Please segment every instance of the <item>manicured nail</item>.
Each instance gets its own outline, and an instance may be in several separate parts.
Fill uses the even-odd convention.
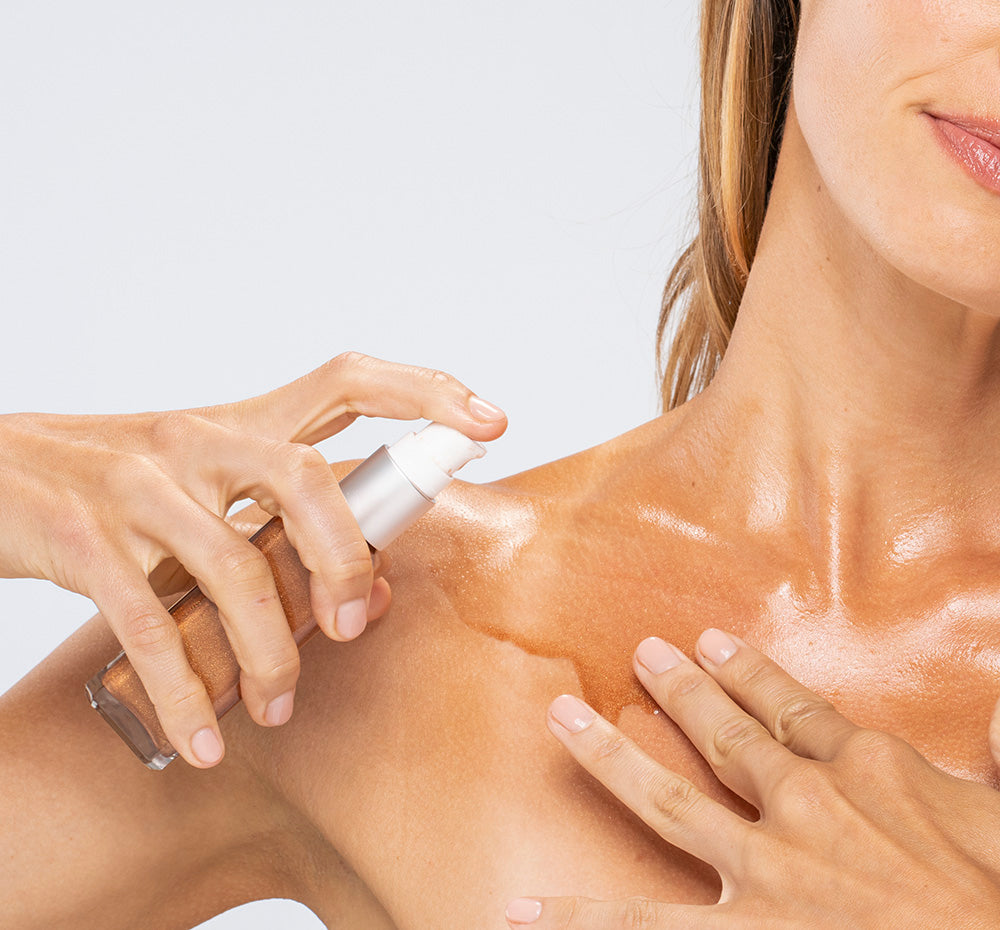
[[[281,725],[285,723],[289,720],[292,713],[294,696],[294,690],[289,690],[271,701],[267,706],[265,713],[265,720],[268,725],[273,726]]]
[[[591,724],[596,716],[594,711],[585,703],[573,695],[565,694],[556,698],[549,707],[549,712],[553,718],[567,730],[574,733],[581,731]]]
[[[716,665],[721,665],[737,652],[738,646],[734,640],[724,632],[714,628],[710,628],[702,633],[698,641],[698,648],[702,655]]]
[[[473,394],[468,401],[468,407],[472,414],[478,419],[492,421],[498,420],[505,417],[504,412],[497,406],[480,398]]]
[[[658,675],[680,664],[684,657],[676,648],[657,637],[649,637],[641,642],[635,651],[636,658],[651,674]]]
[[[520,925],[533,923],[540,918],[542,911],[542,902],[536,899],[520,898],[512,901],[508,904],[505,914],[507,920],[512,923]]]
[[[191,749],[196,758],[203,764],[212,765],[219,761],[223,754],[222,746],[218,737],[212,728],[206,727],[197,731],[191,738]]]
[[[367,605],[364,598],[358,598],[345,602],[337,608],[335,623],[337,633],[343,639],[347,640],[356,638],[363,632],[367,624]]]

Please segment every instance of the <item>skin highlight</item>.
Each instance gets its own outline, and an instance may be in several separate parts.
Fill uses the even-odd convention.
[[[281,894],[304,902],[331,926],[379,928],[504,927],[504,906],[523,893],[710,903],[720,894],[714,870],[661,840],[575,765],[545,729],[546,707],[561,692],[581,694],[656,759],[744,817],[753,810],[720,783],[677,726],[650,709],[631,673],[631,653],[645,636],[660,635],[689,654],[706,626],[731,630],[856,722],[898,734],[944,771],[997,788],[986,736],[1000,677],[998,481],[1000,266],[1000,201],[943,154],[921,110],[985,115],[1000,97],[1000,12],[991,0],[948,5],[903,0],[877,5],[848,0],[803,2],[791,100],[767,216],[729,347],[712,384],[687,404],[595,449],[482,488],[455,483],[430,515],[389,550],[394,607],[353,644],[314,640],[306,651],[291,722],[265,731],[238,709],[222,722],[228,755],[216,769],[145,773],[81,700],[80,686],[111,637],[101,618],[85,627],[2,699],[0,706],[0,775],[11,788],[11,860],[0,898],[21,901],[20,926],[188,926],[240,901]],[[42,851],[68,879],[63,901],[40,876]],[[71,824],[91,842],[58,845]],[[100,760],[83,779],[76,761]]]

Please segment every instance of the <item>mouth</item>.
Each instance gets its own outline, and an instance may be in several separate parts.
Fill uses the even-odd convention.
[[[924,110],[923,114],[931,121],[936,136],[943,149],[975,180],[982,186],[994,193],[1000,194],[1000,120],[938,114]]]
[[[965,117],[954,116],[926,111],[931,116],[937,119],[946,121],[960,128],[995,147],[1000,149],[1000,119]]]

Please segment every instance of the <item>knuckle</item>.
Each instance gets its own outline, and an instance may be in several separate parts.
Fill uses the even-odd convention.
[[[601,735],[592,745],[591,754],[593,759],[598,762],[613,765],[617,764],[626,758],[630,744],[628,738],[616,731],[605,735]]]
[[[362,551],[360,545],[357,550],[353,549],[339,558],[335,559],[331,577],[334,583],[340,585],[350,585],[365,583],[370,587],[374,577],[370,555],[366,549]]]
[[[154,702],[154,706],[157,711],[158,716],[176,719],[195,715],[200,709],[203,700],[207,698],[207,694],[202,684],[197,678],[186,676],[184,678],[169,686],[159,700]]]
[[[841,760],[870,773],[877,767],[881,771],[897,767],[911,756],[913,750],[906,741],[892,734],[873,729],[859,728],[848,736],[842,745],[838,756]]]
[[[748,719],[734,718],[717,727],[713,732],[710,747],[709,763],[716,768],[724,767],[731,763],[740,750],[756,739],[760,733],[760,728]]]
[[[94,517],[87,513],[87,502],[80,501],[78,505],[69,510],[64,517],[52,524],[52,533],[60,551],[65,553],[73,564],[83,564],[92,563],[96,554],[102,554],[105,540],[104,533]],[[110,553],[103,553],[105,564],[113,558]]]
[[[253,661],[247,672],[258,684],[268,691],[279,689],[285,690],[297,681],[300,669],[300,658],[297,650],[291,647],[289,651],[283,650],[262,661]]]
[[[153,464],[144,456],[136,452],[126,451],[121,451],[111,457],[104,467],[104,481],[110,491],[119,490],[123,487],[132,489],[149,478],[154,469]]]
[[[679,777],[668,777],[659,782],[650,792],[650,802],[654,811],[661,821],[671,826],[678,826],[686,822],[699,803],[699,795],[693,784]]]
[[[160,655],[171,647],[176,637],[176,626],[172,629],[170,624],[162,617],[152,612],[141,611],[129,615],[124,621],[121,631],[122,642],[133,650],[137,650],[146,655]]]
[[[671,701],[688,698],[692,695],[696,696],[707,687],[710,681],[706,673],[696,668],[674,670],[678,673],[669,676],[669,683],[667,689],[667,698]]]
[[[458,384],[457,380],[449,374],[443,371],[435,369],[422,369],[423,376],[431,390],[437,392],[444,392],[449,390]]]
[[[654,902],[646,898],[638,897],[633,897],[623,901],[623,906],[621,926],[622,930],[650,930],[657,926],[658,921],[657,908]]]
[[[766,687],[771,676],[771,669],[766,665],[758,661],[749,661],[738,666],[731,670],[732,684],[737,693],[744,694],[754,693]]]
[[[227,583],[231,585],[235,582],[249,588],[270,588],[270,568],[264,556],[251,544],[227,547],[216,560],[221,574],[227,577]]]
[[[187,437],[194,430],[195,417],[183,411],[166,411],[153,415],[149,427],[149,434],[152,444],[157,447],[170,448],[174,446],[178,438]]]
[[[818,697],[800,697],[784,703],[778,707],[771,730],[776,740],[784,745],[788,745],[808,722],[819,715],[833,710],[832,705],[827,701]]]
[[[330,367],[338,371],[350,370],[362,367],[369,362],[370,357],[362,353],[353,350],[349,350],[339,354],[328,363]]]
[[[329,465],[322,454],[311,446],[300,443],[289,443],[285,451],[285,469],[290,483],[293,487],[312,486],[319,484],[329,484],[332,479]]]
[[[350,397],[356,387],[364,380],[371,376],[375,362],[373,358],[362,353],[354,351],[346,351],[331,359],[323,369],[328,375],[333,377],[337,383],[337,390],[340,395],[345,412],[356,416]]]
[[[807,822],[817,817],[826,819],[838,801],[839,793],[832,775],[825,765],[804,759],[800,764],[793,765],[777,778],[773,787],[774,797],[782,815],[797,822]]]

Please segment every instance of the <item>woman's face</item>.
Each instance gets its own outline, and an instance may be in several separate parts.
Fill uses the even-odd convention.
[[[967,147],[956,127],[935,121],[929,114],[957,119],[992,119],[1000,147],[1000,0],[802,0],[792,88],[793,104],[800,130],[830,197],[840,211],[884,260],[914,281],[963,304],[1000,317],[1000,151],[966,149],[966,159],[978,160],[995,173],[997,190],[990,190],[972,177],[942,141],[942,128]]]

